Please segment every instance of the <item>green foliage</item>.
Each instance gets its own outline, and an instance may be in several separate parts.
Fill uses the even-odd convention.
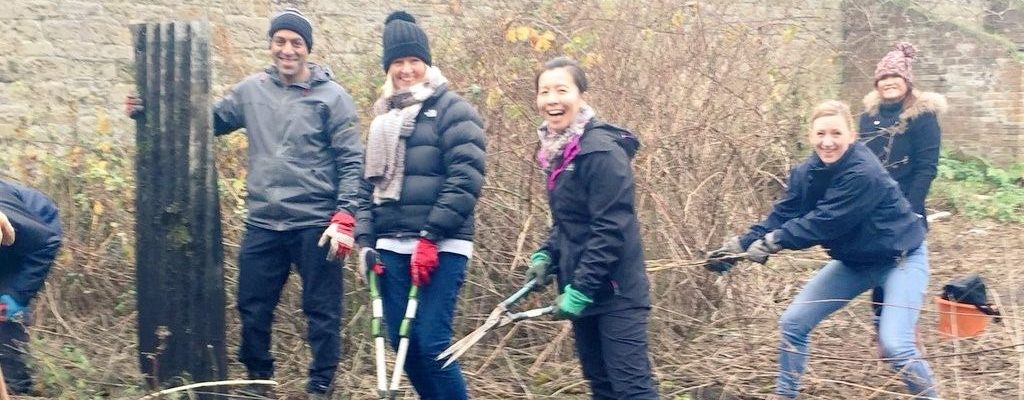
[[[34,356],[35,369],[39,380],[49,397],[59,399],[74,399],[97,400],[110,398],[109,389],[89,378],[103,373],[90,361],[88,354],[82,348],[67,342],[54,351],[58,354],[52,354],[45,349],[49,346],[36,338],[32,344]],[[129,396],[134,396],[141,393],[140,388],[132,386],[123,386],[120,395]]]
[[[934,183],[933,198],[945,203],[959,212],[973,218],[993,219],[1005,222],[1024,223],[1024,164],[1018,163],[1003,169],[983,159],[960,156],[943,151],[938,168],[938,175]]]

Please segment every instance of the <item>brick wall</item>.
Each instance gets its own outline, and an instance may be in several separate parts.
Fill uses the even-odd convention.
[[[1024,51],[1024,1],[1018,0],[994,0],[990,2],[989,12],[983,18],[983,23],[986,30],[1003,35],[1015,43],[1019,51]]]
[[[919,88],[946,94],[951,110],[940,119],[944,146],[1000,162],[1024,161],[1024,53],[1013,54],[1015,49],[1024,46],[1022,39],[1022,19],[1007,17],[1020,12],[1019,8],[995,18],[991,11],[998,1],[970,1],[959,4],[975,6],[960,8],[968,11],[954,17],[917,3],[907,7],[864,1],[847,1],[844,8],[843,21],[845,56],[841,96],[858,106],[863,95],[873,88],[872,74],[875,64],[897,40],[907,40],[915,44],[919,52],[914,64],[915,85]]]

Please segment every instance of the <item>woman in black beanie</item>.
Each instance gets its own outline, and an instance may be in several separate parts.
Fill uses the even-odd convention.
[[[383,33],[382,67],[387,74],[381,96],[374,106],[374,117],[367,142],[363,190],[364,206],[357,215],[356,241],[361,247],[360,256],[363,261],[376,249],[384,270],[360,272],[379,274],[385,321],[392,346],[397,346],[411,286],[418,287],[418,310],[408,332],[409,342],[405,371],[421,399],[467,400],[466,386],[457,363],[445,368],[435,359],[451,342],[454,311],[468,261],[473,253],[474,211],[483,183],[485,159],[485,135],[480,117],[471,105],[448,88],[447,81],[432,61],[427,37],[411,15],[398,10],[387,17]]]

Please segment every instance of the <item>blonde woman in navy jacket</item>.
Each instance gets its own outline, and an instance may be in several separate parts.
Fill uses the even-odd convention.
[[[874,287],[883,287],[888,295],[887,301],[893,307],[886,307],[880,318],[879,336],[883,354],[892,364],[912,394],[923,399],[937,396],[931,369],[918,352],[914,334],[929,275],[922,217],[914,211],[872,151],[856,140],[848,105],[837,101],[829,101],[817,106],[813,112],[809,140],[815,153],[791,171],[787,192],[775,205],[766,219],[752,226],[744,235],[730,239],[712,255],[746,252],[747,259],[764,264],[770,255],[784,249],[802,249],[817,245],[824,247],[832,258],[805,286],[780,318],[781,340],[777,384],[774,398],[793,399],[797,397],[800,379],[807,363],[810,332],[826,317],[842,308],[853,298]],[[727,263],[709,263],[709,267],[721,271],[729,269]]]

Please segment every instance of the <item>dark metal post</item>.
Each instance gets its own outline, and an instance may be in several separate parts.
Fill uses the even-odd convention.
[[[223,256],[217,182],[214,165],[209,97],[210,87],[209,32],[207,23],[170,22],[155,24],[138,24],[131,27],[134,39],[136,84],[145,108],[145,116],[137,121],[136,140],[136,281],[140,364],[150,387],[173,386],[188,383],[226,379]]]

